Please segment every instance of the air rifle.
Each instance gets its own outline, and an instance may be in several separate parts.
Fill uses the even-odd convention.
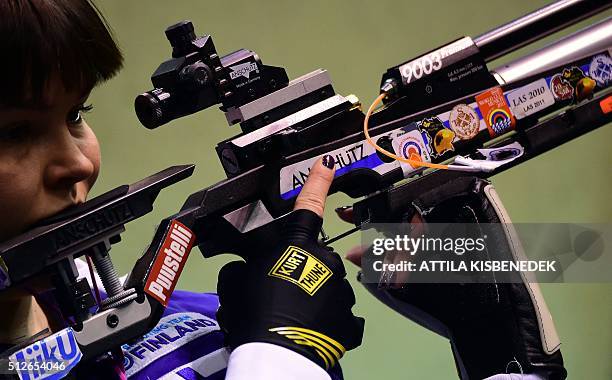
[[[365,223],[390,221],[418,195],[457,177],[469,175],[485,178],[510,168],[610,122],[609,72],[611,68],[612,20],[608,19],[558,41],[534,53],[491,71],[485,64],[536,40],[609,8],[610,4],[591,1],[559,1],[474,39],[464,37],[388,70],[382,77],[381,92],[384,106],[369,117],[369,134],[378,146],[414,163],[399,162],[374,149],[364,138],[364,114],[356,97],[335,94],[327,71],[320,69],[290,81],[282,68],[264,65],[256,53],[243,48],[220,58],[210,36],[196,37],[192,23],[185,20],[168,28],[165,33],[173,48],[172,58],[161,64],[151,77],[155,89],[140,95],[135,100],[136,113],[144,126],[153,129],[177,118],[220,104],[229,124],[240,124],[243,133],[217,144],[216,151],[228,178],[189,196],[181,210],[192,213],[199,247],[205,257],[228,252],[248,256],[254,244],[273,241],[316,159],[330,153],[336,160],[336,175],[330,193],[343,192],[354,198],[366,196],[354,204],[356,230]],[[430,170],[421,165],[450,163],[447,170]],[[478,151],[485,146],[493,151]]]

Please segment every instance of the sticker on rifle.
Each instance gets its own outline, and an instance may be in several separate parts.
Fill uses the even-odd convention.
[[[501,147],[486,149],[478,149],[478,152],[484,156],[485,160],[479,160],[461,156],[457,156],[454,161],[457,164],[464,165],[468,167],[475,167],[485,172],[490,172],[500,167],[509,163],[522,156],[524,152],[524,148],[517,142]]]
[[[455,137],[455,133],[451,130],[445,127],[442,121],[438,117],[434,116],[435,117],[429,117],[417,122],[417,127],[421,132],[423,137],[427,140],[427,144],[429,149],[429,153],[432,158],[437,158],[445,153],[449,151],[454,151],[453,141]]]
[[[422,162],[432,162],[427,150],[426,146],[420,131],[412,129],[412,130],[393,138],[392,145],[394,151],[398,156],[409,159]],[[421,166],[403,162],[400,161],[399,163],[405,177],[420,168]]]
[[[601,109],[604,114],[610,113],[612,110],[612,96],[609,96],[604,99],[600,101],[600,105]]]
[[[594,89],[597,84],[595,80],[585,75],[582,69],[573,65],[571,68],[564,68],[561,74],[555,74],[551,80],[551,88],[556,98],[565,100],[572,99],[576,103],[593,96]]]
[[[195,240],[195,236],[191,230],[181,223],[173,219],[166,233],[165,239],[158,252],[146,282],[145,287],[146,292],[166,307],[167,306],[171,295],[182,271],[191,249]]]
[[[380,158],[375,149],[367,141],[360,141],[302,161],[291,164],[281,168],[280,173],[279,189],[281,198],[286,200],[296,197],[299,193],[309,174],[311,168],[314,163],[325,154],[331,155],[335,160],[335,166],[336,170],[334,179],[350,171],[357,169],[370,169],[380,174],[384,174],[399,167],[398,161],[385,162]],[[397,133],[399,129],[373,137],[375,142],[382,138],[387,138],[391,135]]]
[[[594,57],[591,62],[589,68],[589,74],[596,82],[600,87],[606,87],[610,83],[612,76],[612,59],[606,55],[602,54]]]
[[[432,52],[415,59],[398,67],[402,80],[403,84],[408,84],[425,76],[429,75],[454,62],[454,60],[449,63],[448,58],[459,52],[475,45],[470,37],[465,37],[445,46],[444,46]]]
[[[490,161],[494,161],[498,163],[503,164],[510,162],[522,156],[524,152],[524,148],[517,142],[501,147],[496,148],[482,149],[477,149],[479,153],[485,156],[486,160]]]
[[[449,117],[449,125],[459,139],[468,140],[474,137],[478,134],[480,126],[480,119],[478,115],[470,106],[463,104],[457,104],[451,111]]]
[[[82,353],[77,343],[73,329],[69,327],[47,337],[19,350],[10,356],[9,359],[21,380],[40,379],[47,379],[52,380],[64,378],[78,363],[82,358]]]
[[[554,104],[555,102],[553,95],[548,86],[545,79],[543,78],[539,80],[517,89],[509,93],[507,97],[514,115],[518,120],[540,111]]]
[[[583,71],[578,67],[574,66],[572,67],[563,69],[562,74],[563,79],[573,87],[574,91],[574,102],[579,102],[585,99],[591,98],[593,94],[596,85],[596,81],[589,77],[585,75]]]
[[[327,266],[314,256],[302,249],[294,246],[289,246],[280,258],[269,272],[268,276],[276,277],[293,283],[312,296],[331,277],[333,273]]]
[[[491,138],[505,133],[514,128],[515,121],[506,101],[502,89],[499,87],[495,87],[480,94],[475,97],[481,113],[489,131]]]
[[[573,95],[573,88],[568,82],[564,80],[561,74],[556,74],[552,76],[550,83],[551,92],[552,92],[555,100],[559,101],[572,99]]]

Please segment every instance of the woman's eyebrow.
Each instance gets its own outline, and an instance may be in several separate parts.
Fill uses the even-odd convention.
[[[48,103],[43,100],[38,100],[38,101],[29,99],[31,100],[26,100],[20,104],[14,104],[6,105],[0,104],[0,112],[11,111],[9,110],[28,111],[46,111],[54,107],[53,105]],[[91,88],[82,92],[77,101],[81,104],[87,101],[87,100],[91,94]]]
[[[44,111],[53,107],[48,104],[41,102],[26,102],[26,103],[4,106],[0,106],[0,112],[17,111],[38,111],[42,110]]]

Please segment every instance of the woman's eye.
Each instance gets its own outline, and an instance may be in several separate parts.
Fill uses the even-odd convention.
[[[70,124],[77,124],[81,122],[82,121],[82,117],[80,111],[81,110],[71,110],[67,117],[67,122]]]
[[[83,113],[87,113],[93,109],[93,105],[81,105],[76,108],[70,111],[68,115],[67,116],[67,122],[70,124],[79,124],[83,121],[82,115]]]

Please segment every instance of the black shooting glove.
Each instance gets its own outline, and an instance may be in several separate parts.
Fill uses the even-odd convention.
[[[333,250],[318,243],[317,238],[323,220],[310,210],[297,210],[287,217],[280,238],[280,243],[273,248],[255,247],[246,262],[232,262],[223,267],[219,274],[217,289],[221,305],[217,315],[222,328],[226,333],[226,341],[232,349],[249,342],[266,342],[285,347],[306,357],[327,370],[334,366],[346,351],[358,347],[361,343],[364,326],[364,319],[353,315],[351,309],[355,302],[353,290],[345,277],[346,273],[341,258]]]
[[[363,281],[363,275],[362,280],[370,292],[388,306],[417,323],[450,339],[459,375],[463,379],[480,379],[503,373],[535,373],[546,379],[556,380],[565,379],[566,373],[559,347],[560,343],[549,311],[537,283],[531,283],[527,281],[501,282],[494,277],[478,279],[477,283],[425,283],[385,284]],[[486,241],[490,257],[506,260],[520,260],[524,253],[510,220],[493,187],[489,182],[478,178],[459,178],[421,196],[413,202],[413,206],[394,222],[445,223],[497,223],[500,227]],[[371,267],[373,256],[366,252],[361,261],[362,268]]]

